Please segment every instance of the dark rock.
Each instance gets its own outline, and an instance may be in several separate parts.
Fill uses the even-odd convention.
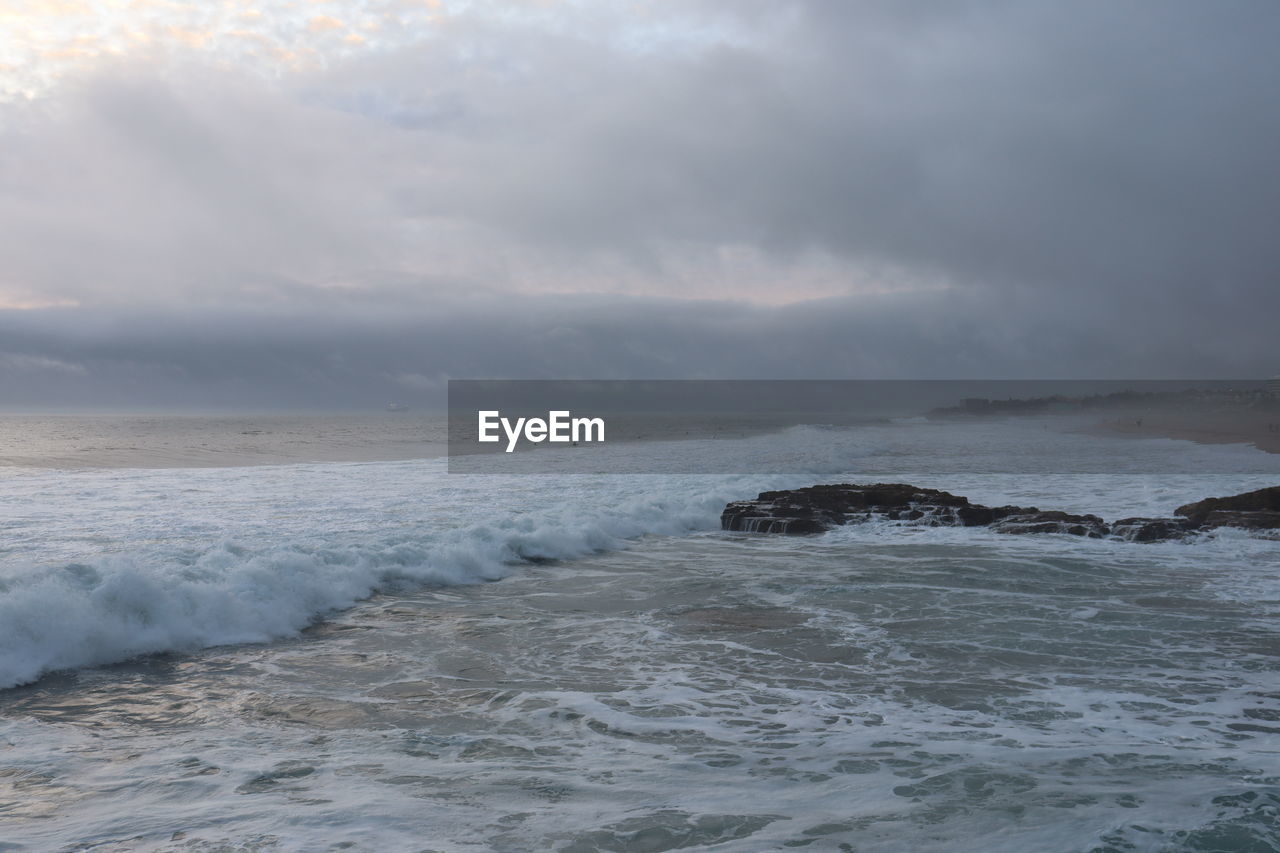
[[[1233,527],[1251,530],[1275,530],[1280,531],[1280,511],[1250,511],[1228,510],[1214,510],[1205,515],[1199,525],[1201,529],[1212,529],[1222,527]]]
[[[1134,542],[1144,543],[1184,538],[1196,530],[1196,525],[1188,519],[1176,518],[1152,518],[1135,517],[1118,520],[1111,525],[1111,533],[1119,538]]]
[[[755,501],[730,502],[721,515],[722,529],[736,531],[798,534],[819,532],[854,521],[868,520],[875,517],[927,525],[962,524],[958,512],[969,507],[968,499],[939,490],[922,488],[906,484],[875,484],[869,485],[835,484],[814,486],[792,490],[761,492]]]
[[[1261,512],[1280,513],[1280,486],[1274,486],[1232,496],[1210,498],[1178,507],[1174,514],[1187,517],[1197,524],[1203,524],[1213,512],[1221,512],[1257,513]],[[1225,519],[1226,515],[1218,518]]]
[[[1079,515],[1056,511],[1031,511],[1014,513],[996,521],[989,526],[995,532],[1010,534],[1055,533],[1100,538],[1110,534],[1110,528],[1100,517],[1093,515]]]
[[[728,505],[721,516],[722,529],[749,532],[799,533],[821,532],[836,526],[876,518],[921,526],[989,526],[1004,533],[1060,532],[1091,536],[1106,535],[1106,524],[1095,516],[1081,516],[1017,506],[990,507],[969,503],[967,498],[943,491],[904,484],[880,484],[868,485],[838,484],[760,493],[756,500],[735,502]]]
[[[797,489],[761,492],[755,500],[729,503],[721,515],[722,529],[733,531],[794,534],[820,533],[840,525],[878,519],[916,526],[986,526],[995,532],[1011,534],[1054,533],[1097,538],[1112,536],[1135,542],[1153,542],[1184,538],[1199,531],[1229,526],[1258,531],[1280,531],[1280,486],[1229,497],[1211,498],[1177,508],[1178,518],[1128,518],[1109,524],[1094,514],[1083,515],[1018,506],[987,507],[948,492],[902,484],[832,484]]]
[[[1037,507],[1020,507],[1016,506],[988,507],[976,504],[972,504],[956,510],[956,514],[961,524],[965,526],[986,526],[1014,517],[1029,516],[1042,513]]]

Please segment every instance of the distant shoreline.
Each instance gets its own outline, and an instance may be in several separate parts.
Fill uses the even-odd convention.
[[[1115,413],[1084,431],[1092,434],[1140,438],[1159,437],[1191,441],[1202,444],[1225,444],[1244,443],[1268,453],[1280,453],[1280,412],[1268,411],[1208,412],[1138,411],[1125,414]]]
[[[1280,453],[1280,398],[1264,387],[1241,387],[1149,392],[1130,390],[1079,397],[1057,395],[1049,397],[994,399],[975,398],[962,400],[959,405],[933,410],[928,413],[930,419],[947,420],[999,417],[1075,416],[1098,420],[1076,431],[1094,435],[1116,437],[1159,437],[1191,441],[1202,444],[1248,444],[1267,453]]]
[[[319,415],[282,413],[231,415],[193,415],[187,413],[170,415],[139,414],[69,415],[0,415],[0,475],[27,470],[204,469],[310,464],[391,462],[444,457],[447,451],[445,421],[442,415],[364,414]]]

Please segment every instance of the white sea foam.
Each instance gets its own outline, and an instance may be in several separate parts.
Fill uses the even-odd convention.
[[[322,616],[379,592],[405,586],[466,584],[500,579],[524,561],[569,559],[620,546],[644,534],[676,534],[715,526],[723,502],[764,483],[744,484],[740,478],[643,478],[620,482],[608,478],[558,477],[553,481],[479,476],[455,486],[437,460],[420,462],[260,469],[252,487],[240,469],[59,474],[12,479],[8,503],[18,516],[9,534],[26,548],[13,547],[0,577],[0,688],[27,682],[51,670],[119,661],[140,654],[265,641],[295,634]],[[42,535],[63,539],[43,550]],[[72,491],[52,487],[70,480],[77,484]],[[141,525],[135,512],[151,512]]]

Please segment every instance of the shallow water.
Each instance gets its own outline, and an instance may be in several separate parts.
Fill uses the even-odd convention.
[[[96,631],[8,632],[0,649],[27,656],[50,644],[72,653],[129,639],[128,627],[177,648],[232,643],[50,675],[0,694],[0,849],[586,851],[731,850],[1274,850],[1280,843],[1280,546],[1241,534],[1159,545],[871,525],[794,538],[724,534],[713,528],[722,501],[770,484],[723,478],[563,478],[550,502],[545,478],[449,478],[425,462],[188,472],[47,472],[8,482],[22,516],[7,544],[8,597],[74,563],[87,568],[54,588]],[[1275,481],[1274,457],[1170,442],[1106,444],[1101,449],[1165,464],[1173,473],[991,475],[977,472],[914,479],[989,503],[1015,501],[1118,516]],[[298,635],[290,619],[312,620],[298,601],[340,610]],[[270,644],[237,645],[236,632],[257,630]]]

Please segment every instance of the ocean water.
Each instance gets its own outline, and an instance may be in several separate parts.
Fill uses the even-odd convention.
[[[348,462],[422,458],[443,455],[447,440],[447,422],[443,416],[405,412],[375,416],[355,414],[304,415],[271,413],[261,414],[186,415],[164,414],[0,414],[0,470],[9,466],[57,468],[178,468],[242,466],[315,462]]]
[[[222,467],[6,467],[0,479],[0,850],[369,851],[1267,851],[1280,849],[1280,542],[1231,531],[1187,542],[1150,544],[870,524],[810,537],[751,536],[717,530],[723,503],[766,489],[823,482],[908,480],[990,504],[1015,503],[1117,516],[1168,513],[1181,502],[1280,483],[1280,459],[1245,447],[1085,436],[1029,421],[978,425],[914,423],[846,428],[805,428],[724,441],[649,442],[608,448],[658,475],[448,474],[443,459],[246,465],[229,449]],[[680,475],[690,457],[723,454],[744,470],[793,470],[789,475]]]

